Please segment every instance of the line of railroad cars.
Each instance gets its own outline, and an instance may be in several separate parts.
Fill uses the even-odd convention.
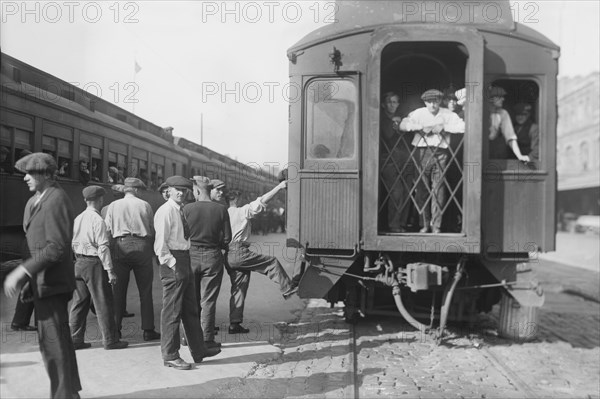
[[[173,137],[171,128],[164,129],[49,74],[2,53],[1,71],[0,144],[7,155],[3,162],[8,170],[25,151],[35,152],[42,151],[55,155],[59,168],[59,182],[71,197],[77,212],[83,211],[84,204],[81,199],[82,179],[79,168],[82,162],[86,163],[89,171],[90,184],[98,184],[107,188],[129,176],[140,177],[150,188],[142,194],[155,210],[164,201],[156,189],[168,177],[176,174],[187,176],[202,175],[223,180],[230,189],[240,190],[249,198],[262,194],[276,184],[276,178],[257,167],[246,165],[183,138]],[[31,195],[23,181],[23,175],[4,170],[0,175],[1,194],[0,209],[0,246],[3,259],[19,256],[23,237],[22,220],[25,203]],[[107,202],[112,201],[112,192],[108,189]]]

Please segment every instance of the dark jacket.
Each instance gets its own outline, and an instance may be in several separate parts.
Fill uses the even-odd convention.
[[[74,269],[71,248],[74,215],[72,203],[67,195],[57,183],[53,183],[44,193],[38,205],[34,207],[36,196],[31,197],[25,207],[23,224],[31,257],[25,260],[23,265],[32,277],[31,285],[34,297],[41,298],[64,293],[72,294],[75,287]]]

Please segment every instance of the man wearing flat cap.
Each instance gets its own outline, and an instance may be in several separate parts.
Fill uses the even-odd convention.
[[[219,348],[207,348],[204,342],[204,338],[199,319],[199,312],[194,281],[190,259],[190,228],[183,212],[184,199],[193,188],[192,181],[181,176],[171,176],[164,182],[169,188],[169,198],[157,211],[154,218],[156,233],[154,243],[154,250],[160,265],[160,276],[163,287],[163,307],[161,313],[161,351],[164,365],[179,370],[188,370],[193,366],[180,357],[180,323],[182,322],[190,351],[194,362],[199,363],[206,357],[213,356],[221,352]]]
[[[418,181],[416,197],[422,224],[421,233],[433,232],[438,235],[441,231],[442,211],[446,202],[446,186],[444,182],[447,167],[450,156],[449,148],[450,142],[449,134],[461,134],[465,132],[465,123],[457,114],[445,108],[439,108],[444,94],[438,90],[432,89],[424,92],[421,97],[426,106],[410,112],[407,118],[402,119],[399,130],[416,132],[411,144],[417,149],[420,171]]]
[[[509,146],[517,159],[523,162],[529,162],[529,157],[522,154],[518,144],[517,139],[509,114],[503,107],[504,99],[506,92],[502,87],[496,86],[490,86],[488,89],[488,98],[490,114],[489,141],[490,139],[489,154],[489,159],[508,159],[508,153],[507,149]]]
[[[222,250],[228,250],[228,245],[231,240],[231,229],[228,212],[225,206],[212,201],[210,195],[212,187],[208,178],[194,175],[194,189],[196,202],[185,205],[184,210],[184,215],[189,225],[191,246],[190,250],[191,266],[195,281],[202,330],[203,330],[206,347],[219,347],[221,343],[215,342],[215,329],[216,303],[220,290],[223,274],[224,263]]]
[[[73,342],[76,349],[84,349],[92,346],[84,341],[86,328],[86,320],[92,299],[93,300],[100,330],[102,334],[104,349],[110,350],[127,348],[128,342],[120,341],[115,323],[113,297],[111,286],[117,282],[117,276],[114,271],[109,247],[110,237],[99,211],[103,204],[105,190],[99,186],[92,185],[84,188],[82,193],[87,207],[74,221],[72,248],[76,258],[75,269],[76,288],[70,313],[70,323]]]
[[[514,128],[517,138],[518,146],[522,153],[530,158],[530,160],[539,160],[539,128],[532,118],[532,105],[527,103],[517,103],[514,108]],[[511,158],[516,158],[512,153]]]
[[[231,285],[230,294],[230,302],[229,306],[230,310],[229,317],[230,324],[229,329],[229,333],[248,333],[250,330],[242,326],[245,300],[249,286],[251,272],[247,270],[235,270],[231,268],[227,260],[228,254],[228,248],[223,255],[224,266],[229,276]],[[226,187],[225,183],[217,178],[210,181],[212,186],[211,195],[211,200],[224,206],[227,208],[227,203],[224,194]],[[216,332],[219,327],[215,327]],[[285,177],[287,178],[287,169]],[[285,178],[280,181],[286,180]]]
[[[160,338],[160,334],[155,331],[154,314],[152,292],[153,270],[153,260],[152,239],[154,235],[153,212],[149,203],[139,198],[139,190],[145,189],[145,185],[140,179],[129,177],[124,180],[124,198],[111,202],[106,213],[105,222],[113,240],[112,248],[115,272],[117,276],[117,283],[113,286],[115,315],[118,330],[121,331],[123,318],[125,314],[127,290],[132,269],[139,290],[143,338],[146,341],[156,340]]]
[[[23,263],[7,276],[4,285],[5,292],[8,297],[15,297],[25,285],[22,296],[32,296],[36,313],[40,351],[50,380],[52,398],[66,398],[79,397],[78,392],[81,388],[75,352],[70,332],[67,306],[75,288],[75,280],[71,249],[74,216],[72,204],[68,196],[55,181],[57,166],[55,159],[51,155],[43,153],[33,153],[22,158],[15,164],[16,168],[25,174],[24,180],[34,195],[28,201],[25,207],[23,223],[30,255]]]

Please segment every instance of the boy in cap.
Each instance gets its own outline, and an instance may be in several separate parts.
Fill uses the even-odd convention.
[[[488,90],[488,101],[490,105],[490,129],[489,138],[490,142],[489,159],[505,159],[509,157],[505,148],[510,147],[517,159],[525,163],[530,161],[528,156],[522,154],[517,141],[517,136],[514,131],[510,116],[506,110],[502,108],[506,92],[502,87],[494,86],[490,86]]]
[[[528,156],[531,160],[535,160],[539,159],[539,126],[533,121],[531,116],[532,112],[532,105],[525,103],[517,103],[514,108],[514,119],[515,121],[514,128],[517,139],[518,146],[522,153]]]
[[[34,194],[26,204],[23,222],[30,256],[6,277],[4,285],[5,292],[8,297],[13,297],[19,294],[24,285],[29,286],[30,290],[23,290],[22,294],[32,295],[38,323],[39,341],[40,350],[51,384],[51,397],[78,398],[81,388],[75,352],[68,325],[69,319],[67,307],[75,288],[75,281],[71,250],[71,243],[73,231],[73,208],[69,197],[55,181],[57,166],[55,159],[50,154],[34,153],[21,158],[14,166],[25,174],[24,180]]]
[[[248,333],[250,330],[242,326],[245,300],[249,286],[251,272],[246,270],[235,270],[231,268],[227,260],[228,254],[228,247],[223,256],[225,269],[229,276],[231,285],[229,306],[230,310],[229,317],[230,323],[229,330],[229,334]],[[213,187],[211,191],[211,200],[227,207],[223,192],[227,189],[224,182],[218,179],[214,179],[210,182]],[[216,332],[219,327],[215,327]]]
[[[229,215],[225,206],[212,201],[210,194],[212,187],[208,178],[200,176],[194,176],[194,187],[196,202],[185,205],[184,210],[184,215],[190,227],[190,235],[191,247],[190,251],[191,265],[195,280],[196,291],[198,295],[198,306],[205,343],[207,347],[218,347],[222,344],[215,341],[215,327],[216,303],[220,290],[223,274],[223,256],[222,251],[228,249],[228,245],[231,240],[231,229],[229,219]]]
[[[198,364],[205,357],[214,356],[220,352],[219,348],[207,348],[204,342],[203,332],[199,320],[199,312],[190,259],[190,230],[183,211],[184,199],[193,188],[190,180],[180,176],[171,176],[164,182],[169,188],[169,199],[157,211],[154,217],[154,223],[156,231],[154,243],[154,251],[159,260],[161,282],[163,286],[163,307],[161,313],[161,349],[164,365],[179,370],[186,370],[191,369],[191,364],[184,361],[179,354],[180,345],[179,322],[183,323],[188,345],[194,361]]]
[[[465,132],[465,123],[457,114],[445,108],[439,108],[443,97],[443,93],[434,89],[424,91],[421,98],[426,106],[410,112],[407,118],[402,119],[399,130],[416,132],[411,144],[416,148],[421,171],[417,188],[417,202],[422,218],[422,224],[421,233],[433,232],[438,235],[441,231],[442,213],[446,200],[446,187],[444,181],[444,176],[450,156],[448,148],[450,143],[449,133],[454,134],[461,134]]]
[[[86,320],[91,300],[94,300],[95,310],[103,339],[104,349],[109,350],[126,348],[128,343],[119,339],[115,323],[111,285],[115,284],[117,280],[110,254],[109,243],[109,235],[99,211],[102,207],[105,190],[99,186],[92,185],[84,188],[82,193],[88,207],[74,220],[72,248],[76,258],[75,269],[76,287],[70,314],[71,333],[75,349],[89,348],[92,344],[84,342],[86,326]]]
[[[113,286],[115,313],[117,328],[121,332],[123,318],[125,313],[127,291],[131,271],[133,270],[138,288],[140,299],[140,305],[143,334],[143,340],[148,341],[160,339],[160,334],[155,331],[152,291],[153,271],[153,261],[152,238],[154,234],[152,209],[148,202],[138,198],[139,190],[145,189],[145,185],[139,178],[127,177],[124,183],[124,198],[111,202],[107,210],[105,220],[107,227],[113,238],[113,248],[114,268],[118,278],[117,283]]]

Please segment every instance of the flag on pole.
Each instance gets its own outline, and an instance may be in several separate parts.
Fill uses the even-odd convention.
[[[136,74],[140,72],[142,68],[141,67],[138,63],[136,59],[134,62],[134,70]]]

